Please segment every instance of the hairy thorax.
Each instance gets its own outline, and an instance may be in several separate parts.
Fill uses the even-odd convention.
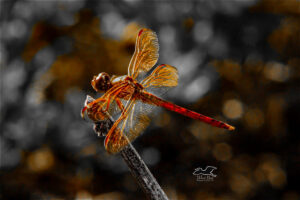
[[[126,100],[129,100],[130,97],[134,95],[139,95],[143,89],[144,89],[142,85],[128,76],[123,76],[115,78],[112,81],[112,85],[118,84],[123,84],[125,85],[123,91],[122,89],[118,95],[118,97]]]

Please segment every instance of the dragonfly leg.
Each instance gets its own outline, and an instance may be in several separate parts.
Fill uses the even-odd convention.
[[[85,105],[81,111],[81,116],[84,120],[84,114],[87,109],[92,107],[95,103],[101,102],[105,102],[106,100],[102,98],[99,98]]]
[[[121,89],[120,87],[118,91],[117,89],[114,93],[108,95],[107,97],[108,101],[107,99],[106,109],[103,111],[106,112],[109,110],[110,102],[116,99],[118,99],[118,97],[117,97],[119,93],[123,90],[123,87],[121,87]],[[109,97],[113,96],[112,97],[112,98]]]
[[[105,111],[103,112],[107,112],[110,104],[110,96],[114,95],[115,97],[119,92],[117,91],[121,91],[121,90],[117,88],[115,89],[110,93],[107,96],[105,95],[95,100],[87,105],[88,108],[92,107],[95,103],[103,102],[104,104],[107,100],[107,105]],[[102,111],[102,107],[105,105],[103,104],[96,110],[98,111]],[[114,100],[114,97],[113,98]]]
[[[100,97],[100,98],[97,99],[86,105],[87,108],[90,108],[95,104],[99,102],[104,102],[107,100],[105,99],[104,99]]]
[[[113,99],[108,98],[105,110],[103,111],[106,112],[109,110],[110,103],[111,99],[112,101]]]
[[[124,110],[124,106],[118,97],[116,100],[116,102],[121,111],[123,111]]]

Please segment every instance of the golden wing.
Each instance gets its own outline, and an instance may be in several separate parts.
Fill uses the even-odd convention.
[[[135,51],[133,55],[129,64],[128,71],[128,75],[134,79],[136,79],[140,73],[144,72],[148,72],[156,63],[158,59],[159,55],[158,53],[159,49],[158,41],[156,33],[149,29],[144,28],[140,30],[136,39]]]
[[[131,98],[128,102],[121,114],[121,115],[114,123],[107,135],[105,139],[104,145],[106,149],[108,152],[113,154],[118,152],[124,148],[125,146],[129,144],[129,140],[124,133],[126,123],[127,123],[130,111],[132,111],[133,104],[135,103],[135,99]]]
[[[177,86],[178,82],[178,72],[176,68],[172,66],[166,64],[162,64],[162,65],[157,66],[149,76],[144,79],[141,83],[146,91],[151,93],[158,94],[162,94],[171,88]]]
[[[105,142],[105,146],[106,150],[110,153],[116,153],[120,151],[131,142],[133,141],[146,129],[150,122],[150,116],[154,115],[157,112],[154,112],[157,107],[152,105],[143,103],[137,99],[131,99],[126,106],[123,112],[119,118],[114,124],[107,135]]]

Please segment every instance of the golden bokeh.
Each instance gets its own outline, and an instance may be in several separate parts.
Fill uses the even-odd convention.
[[[254,174],[256,179],[260,182],[263,182],[267,180],[274,188],[280,188],[284,186],[286,182],[286,175],[285,171],[281,168],[281,165],[279,160],[276,155],[270,154],[268,154],[261,157],[261,162],[257,169],[256,169]]]
[[[193,18],[189,17],[185,19],[183,23],[183,26],[187,32],[190,32],[194,26],[195,24],[195,20],[194,22]]]
[[[223,114],[228,118],[233,119],[237,119],[241,117],[243,113],[243,107],[242,102],[237,99],[232,99],[225,101],[225,102],[223,106]]]
[[[265,173],[264,170],[260,169],[262,168],[259,168],[255,169],[255,170],[253,174],[256,181],[256,182],[261,183],[263,183],[267,181],[267,178]]]
[[[240,64],[232,60],[228,59],[221,61],[214,61],[213,65],[217,66],[218,70],[222,76],[223,76],[227,79],[231,81],[239,81],[242,76],[241,68]]]
[[[118,192],[112,192],[108,193],[105,193],[97,195],[92,198],[94,200],[109,200],[107,199],[121,200],[125,199],[125,197],[122,193]]]
[[[54,157],[52,153],[49,149],[45,148],[46,149],[40,149],[30,154],[27,159],[27,164],[29,169],[36,172],[44,171],[50,169],[54,164]]]
[[[209,139],[212,135],[209,131],[209,127],[204,125],[202,124],[204,123],[195,120],[195,121],[192,122],[188,128],[188,130],[192,133],[194,137],[201,140],[205,140]]]
[[[89,200],[93,200],[94,198],[93,197],[88,191],[84,190],[79,190],[76,195],[75,199],[81,200],[82,199]]]
[[[252,168],[251,164],[253,161],[252,157],[246,154],[240,154],[242,155],[238,155],[233,159],[232,159],[230,171],[232,173],[238,172],[244,174],[250,175],[252,170]]]
[[[281,169],[277,169],[277,170],[272,171],[272,173],[270,173],[268,179],[269,177],[269,181],[272,186],[276,188],[281,188],[285,185],[286,181],[286,176],[285,172]]]
[[[271,62],[267,63],[264,69],[264,73],[265,77],[273,81],[283,82],[287,80],[289,78],[290,74],[290,70],[289,66],[286,65],[286,66],[280,63],[276,62]]]
[[[226,143],[219,143],[215,145],[213,149],[213,154],[216,159],[222,161],[227,161],[231,159],[232,155],[232,151],[231,146]]]
[[[244,175],[236,173],[232,175],[229,181],[230,186],[233,191],[239,195],[244,196],[246,196],[252,189],[253,185],[253,181],[248,177]]]
[[[264,123],[264,113],[258,108],[253,108],[255,109],[250,109],[245,112],[244,118],[247,126],[252,129],[257,129],[261,127]]]

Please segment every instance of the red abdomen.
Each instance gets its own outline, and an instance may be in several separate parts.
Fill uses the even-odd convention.
[[[209,124],[213,126],[230,130],[234,130],[235,128],[232,126],[221,121],[219,121],[201,114],[182,107],[172,103],[159,98],[159,97],[156,96],[146,92],[144,93],[143,94],[144,100],[146,103],[155,104],[155,105],[163,107],[171,111],[173,111],[183,115]]]

